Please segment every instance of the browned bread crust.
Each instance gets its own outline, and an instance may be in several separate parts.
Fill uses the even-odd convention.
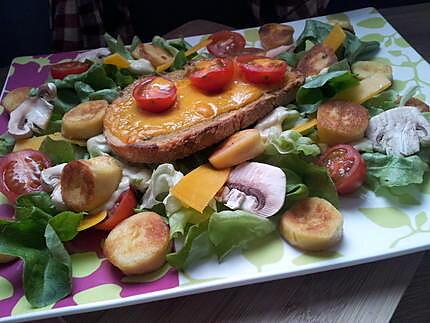
[[[183,158],[219,142],[240,130],[250,126],[273,110],[277,106],[290,103],[295,99],[295,95],[298,88],[305,81],[302,73],[292,71],[287,73],[287,81],[284,87],[278,90],[264,94],[257,100],[237,110],[232,111],[219,115],[212,119],[200,123],[189,128],[177,132],[162,136],[155,137],[147,140],[132,144],[127,144],[123,142],[118,138],[105,126],[104,133],[110,146],[115,154],[128,161],[134,163],[159,163],[168,162]],[[130,93],[136,84],[134,83],[124,89],[124,94]],[[112,105],[121,103],[127,95],[122,95],[113,102]]]

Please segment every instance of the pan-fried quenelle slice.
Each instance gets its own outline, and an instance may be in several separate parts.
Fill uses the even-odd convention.
[[[110,146],[115,153],[127,161],[138,163],[161,163],[183,158],[219,142],[240,130],[250,126],[273,110],[277,106],[288,103],[294,100],[297,88],[305,81],[301,73],[287,70],[284,83],[276,88],[258,86],[239,80],[234,80],[231,86],[223,92],[216,94],[206,94],[191,86],[190,81],[184,77],[185,72],[166,75],[174,80],[177,88],[177,100],[174,106],[165,112],[157,114],[143,111],[137,107],[133,99],[132,92],[138,81],[127,87],[120,96],[108,107],[104,120],[104,133]]]

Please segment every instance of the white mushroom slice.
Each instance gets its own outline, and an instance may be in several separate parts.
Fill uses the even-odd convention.
[[[420,148],[420,144],[426,145],[430,145],[430,124],[417,108],[405,106],[388,110],[373,117],[369,120],[369,124],[365,135],[372,141],[374,149],[388,155],[399,155],[408,156],[419,152]]]
[[[282,207],[285,201],[286,187],[286,177],[283,171],[279,168],[266,164],[255,162],[246,162],[233,169],[222,193],[220,199],[227,206],[232,209],[241,209],[264,217],[268,217],[277,213]]]
[[[111,52],[106,48],[97,48],[99,49],[95,49],[87,51],[81,53],[76,56],[75,60],[80,62],[84,62],[88,60],[95,62],[100,62],[102,58],[111,54]]]
[[[53,105],[47,101],[52,100],[56,97],[56,86],[52,83],[48,83],[41,86],[38,91],[36,96],[30,97],[18,106],[15,110],[10,113],[10,118],[8,124],[8,132],[17,139],[31,137],[34,132],[40,132],[40,129],[46,129],[53,110]]]
[[[51,198],[53,202],[57,209],[62,210],[66,209],[65,203],[62,198],[60,181],[61,183],[61,175],[64,167],[67,163],[63,163],[46,169],[41,172],[41,178],[43,187],[48,191],[51,192]]]
[[[285,52],[294,50],[295,48],[295,44],[291,44],[293,45],[282,45],[278,47],[271,49],[267,51],[265,56],[272,58],[276,58],[279,55]]]

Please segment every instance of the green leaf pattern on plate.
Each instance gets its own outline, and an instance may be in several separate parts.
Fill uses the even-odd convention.
[[[122,289],[119,285],[113,284],[104,284],[79,292],[73,296],[74,301],[78,304],[86,304],[101,301],[109,300],[117,298],[120,298],[120,294]]]
[[[409,217],[405,212],[397,208],[389,207],[384,207],[380,208],[359,208],[360,213],[361,212],[370,220],[375,224],[383,228],[390,229],[409,228],[409,233],[398,238],[391,242],[388,248],[393,248],[401,241],[419,233],[430,233],[430,229],[422,229],[423,225],[427,222],[427,214],[423,211],[415,215],[415,227],[413,226]]]
[[[249,44],[251,46],[255,46],[257,41],[259,41],[260,37],[259,39],[258,29],[256,28],[250,28],[245,30],[244,31],[244,36],[246,40]]]
[[[8,298],[12,296],[13,296],[14,290],[13,285],[7,279],[2,276],[0,276],[0,301]]]
[[[76,278],[80,278],[88,276],[95,272],[100,266],[103,260],[99,258],[95,252],[85,252],[83,253],[76,253],[71,255],[72,267],[72,277]]]
[[[250,248],[242,253],[245,258],[252,264],[257,268],[257,271],[262,272],[263,266],[276,263],[282,259],[284,255],[284,251],[285,243],[277,232],[272,233],[274,234],[269,235],[253,244]]]
[[[308,252],[296,257],[292,261],[293,265],[300,266],[307,265],[319,262],[342,257],[342,256],[343,255],[336,251],[321,251],[317,252]]]
[[[30,305],[27,300],[25,296],[22,296],[15,305],[13,309],[11,314],[14,315],[22,314],[30,312],[47,310],[53,308],[54,304],[49,305],[45,307],[39,308],[35,308]]]
[[[138,275],[125,276],[120,280],[124,283],[146,283],[155,281],[160,279],[165,276],[172,267],[166,262],[162,267],[155,271],[146,274]]]
[[[386,22],[382,17],[373,17],[375,18],[370,18],[363,20],[358,23],[359,26],[367,28],[376,29],[381,28],[385,26]]]

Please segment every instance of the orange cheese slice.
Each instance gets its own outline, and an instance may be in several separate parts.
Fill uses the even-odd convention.
[[[345,32],[343,30],[340,26],[341,25],[336,24],[324,40],[323,43],[324,44],[333,49],[334,52],[342,45],[345,40],[346,36]]]
[[[84,217],[81,221],[79,226],[77,229],[77,231],[82,231],[94,226],[103,221],[107,216],[107,211],[104,210],[104,211],[90,215],[84,216]]]
[[[205,208],[227,181],[230,173],[230,168],[219,170],[214,169],[210,164],[204,164],[195,169],[182,178],[171,190],[172,195],[174,196],[185,205],[194,209],[201,213],[202,213]]]

